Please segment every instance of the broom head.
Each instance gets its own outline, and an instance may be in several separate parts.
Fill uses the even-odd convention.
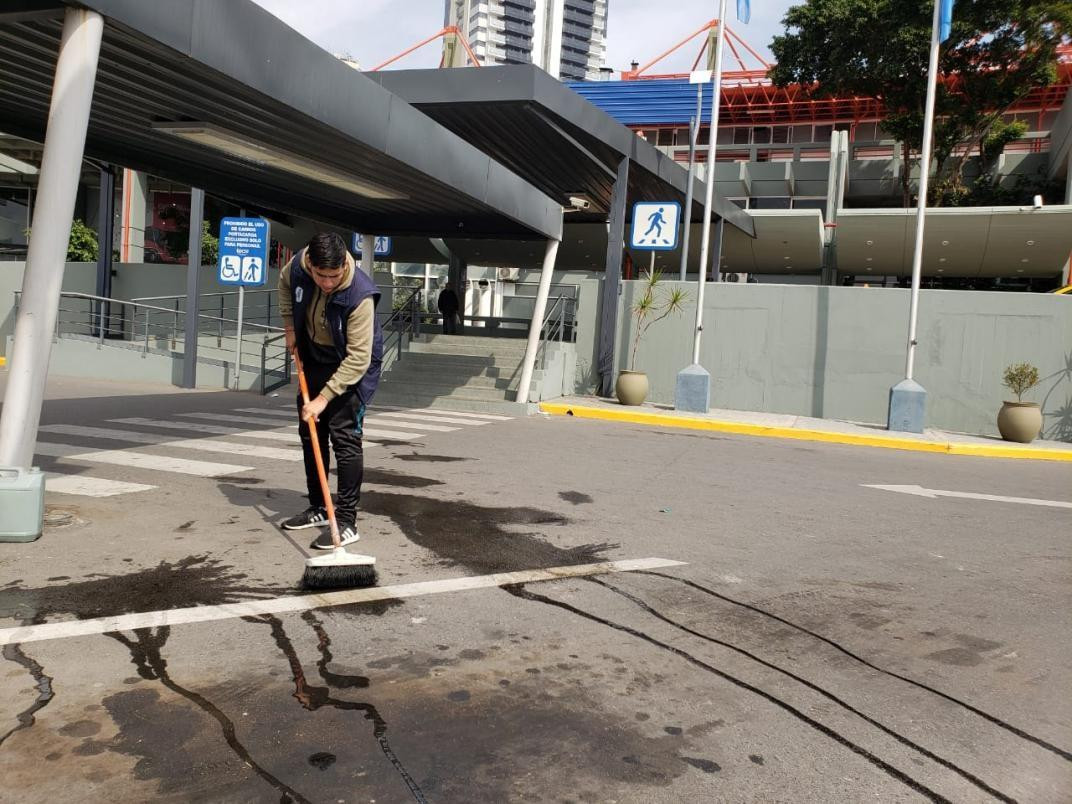
[[[344,588],[361,588],[375,586],[378,580],[375,564],[376,560],[373,556],[349,553],[344,548],[339,547],[324,555],[307,558],[301,584],[309,589]]]

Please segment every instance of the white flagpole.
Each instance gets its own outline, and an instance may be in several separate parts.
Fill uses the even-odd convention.
[[[917,324],[920,281],[929,174],[932,152],[933,122],[938,69],[940,12],[941,0],[934,0],[931,43],[929,59],[927,93],[926,99],[917,209],[917,223],[913,256],[912,277],[905,378],[909,380],[913,379]]]
[[[697,309],[693,348],[692,364],[699,364],[701,335],[703,327],[704,295],[708,267],[707,261],[710,238],[713,193],[715,182],[715,162],[721,90],[721,75],[726,9],[726,0],[720,0],[716,45],[712,99],[712,107],[707,159],[705,198],[700,258],[698,276]]]

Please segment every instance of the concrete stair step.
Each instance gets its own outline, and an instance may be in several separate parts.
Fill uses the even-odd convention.
[[[371,404],[373,410],[392,406],[402,408],[427,408],[448,411],[458,411],[517,416],[525,416],[534,411],[536,406],[512,401],[476,399],[459,396],[444,396],[405,394],[398,394],[392,391],[386,386],[381,386]]]
[[[497,348],[509,349],[514,348],[519,348],[524,351],[528,338],[504,338],[467,335],[447,335],[432,333],[423,333],[414,341],[429,344],[440,344],[460,346],[488,346],[493,350]]]
[[[455,365],[445,365],[433,362],[425,363],[404,360],[393,364],[390,370],[383,375],[385,379],[390,377],[402,380],[411,379],[419,381],[423,378],[434,378],[434,381],[447,382],[481,379],[504,382],[517,381],[521,375],[522,369],[521,365],[504,367],[476,365],[461,366]],[[542,370],[538,369],[534,373],[534,378],[538,379],[542,378]]]
[[[456,395],[471,399],[512,401],[513,392],[503,388],[471,386],[466,384],[395,381],[384,381],[382,388],[398,395],[443,397]]]
[[[415,365],[425,367],[441,367],[449,371],[477,371],[483,369],[497,369],[501,371],[508,371],[519,370],[523,360],[523,355],[515,356],[452,354],[433,353],[417,351],[407,351],[397,365]]]
[[[515,348],[477,344],[429,343],[414,341],[409,344],[409,352],[414,353],[484,357],[501,357],[514,359],[519,362],[524,358],[525,348]]]
[[[387,387],[398,383],[412,385],[449,386],[459,388],[491,388],[503,390],[515,390],[519,384],[520,372],[511,376],[500,377],[481,375],[463,375],[435,372],[425,372],[413,370],[403,371],[395,369],[383,375],[381,382]],[[534,375],[534,381],[539,382],[543,377]]]

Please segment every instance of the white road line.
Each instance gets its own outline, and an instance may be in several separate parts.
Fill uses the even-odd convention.
[[[178,416],[187,418],[204,419],[212,421],[230,422],[248,424],[268,425],[277,428],[289,427],[292,428],[297,428],[297,415],[295,414],[293,418],[293,424],[288,424],[272,420],[268,420],[264,417],[256,418],[248,416],[237,416],[224,414],[206,413],[179,413]]]
[[[148,426],[166,429],[182,430],[220,435],[229,435],[285,442],[292,445],[298,443],[295,432],[282,432],[266,430],[249,430],[195,422],[180,422],[156,420],[144,418],[133,417],[107,420],[112,423]]]
[[[426,434],[415,433],[404,431],[399,431],[374,427],[365,427],[363,430],[363,436],[367,437],[391,440],[396,440],[409,441],[421,438]]]
[[[925,497],[933,499],[941,496],[966,499],[1062,508],[1072,508],[1072,502],[994,495],[923,488],[917,485],[878,485],[860,484],[865,487]]]
[[[51,473],[46,473],[45,486],[47,492],[94,497],[108,497],[117,495],[154,489],[156,486],[85,476]]]
[[[377,412],[376,416],[406,419],[431,423],[436,423],[455,424],[467,426],[480,426],[489,424],[492,422],[474,420],[461,418],[456,418],[452,416],[434,416],[422,414],[413,414],[390,411],[385,412]]]
[[[297,412],[296,407],[292,405],[289,410],[279,410],[268,408],[242,408],[234,409],[233,412],[238,413],[265,414],[275,417],[282,417],[290,419],[293,421],[297,419]]]
[[[422,423],[426,420],[416,421],[399,421],[392,419],[383,420],[382,415],[370,416],[366,417],[366,422],[371,422],[375,424],[381,423],[390,426],[402,426],[416,430],[436,432],[453,432],[459,429],[458,427],[452,427]]]
[[[0,645],[35,642],[145,628],[225,620],[243,617],[301,611],[395,599],[403,599],[427,595],[617,572],[624,572],[681,566],[686,562],[657,558],[645,558],[457,578],[380,587],[248,601],[214,606],[203,606],[137,613],[102,618],[59,622],[0,629]]]
[[[210,439],[177,439],[173,440],[166,436],[133,431],[57,424],[40,426],[39,431],[58,434],[146,444],[192,450],[258,457],[275,460],[302,461],[302,453],[298,450],[289,450],[251,445],[243,443]]]
[[[35,447],[35,455],[63,458],[69,460],[91,463],[98,463],[206,477],[215,477],[229,475],[250,470],[254,467],[185,459],[121,449],[114,450],[86,452],[84,447],[42,442],[38,442]]]
[[[491,414],[487,414],[431,408],[419,409],[405,408],[394,406],[383,406],[382,409],[387,410],[405,412],[426,414],[455,416],[464,418],[485,419],[491,421],[511,421],[513,417]],[[372,406],[376,407],[375,401]]]

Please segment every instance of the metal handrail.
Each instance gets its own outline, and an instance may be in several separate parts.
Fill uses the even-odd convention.
[[[92,336],[101,346],[106,336],[140,346],[141,356],[147,355],[155,342],[156,346],[176,350],[185,336],[176,309],[167,307],[77,292],[61,292],[54,337],[58,338],[62,332],[79,336]],[[279,349],[279,355],[272,355],[284,333],[281,327],[244,322],[241,343],[251,343],[261,351],[261,388],[267,387],[267,374],[280,371],[279,367],[269,368],[269,362],[282,357],[285,363],[285,348]],[[224,325],[234,325],[237,334],[237,320],[202,313],[198,315],[198,335],[202,336],[207,328],[223,330]],[[213,355],[213,347],[201,345],[198,358],[227,361],[234,353],[218,344],[219,354]],[[289,365],[280,369],[285,383],[289,381]],[[14,291],[16,311],[21,303],[21,291]],[[87,306],[65,304],[65,300],[83,303]]]
[[[423,292],[422,288],[415,288],[399,307],[395,309],[381,327],[385,334],[383,342],[383,357],[386,358],[392,348],[397,348],[396,360],[401,362],[406,332],[410,334],[411,339],[420,335],[422,313],[420,309],[420,302]]]

